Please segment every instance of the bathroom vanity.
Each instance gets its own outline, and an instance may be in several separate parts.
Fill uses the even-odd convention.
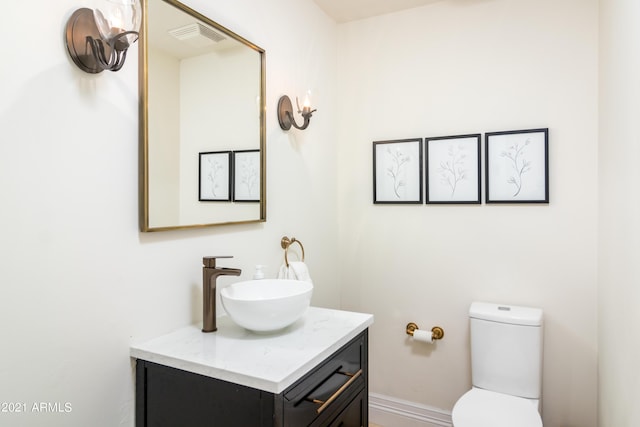
[[[228,317],[218,318],[218,332],[204,334],[196,324],[147,342],[131,346],[130,353],[136,360],[136,427],[169,426],[220,426],[282,427],[325,426],[359,427],[368,425],[368,328],[373,322],[373,315],[310,307],[304,317],[282,331],[272,334],[256,334],[239,327]]]

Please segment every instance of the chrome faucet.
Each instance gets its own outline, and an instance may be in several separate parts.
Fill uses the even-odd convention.
[[[203,257],[203,327],[202,332],[213,332],[217,330],[216,321],[216,278],[223,275],[238,276],[241,274],[241,269],[229,268],[216,268],[216,258],[232,258],[232,256],[219,256],[215,257]]]

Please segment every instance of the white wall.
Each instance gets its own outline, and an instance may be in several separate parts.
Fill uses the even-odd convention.
[[[630,0],[600,1],[600,59],[600,126],[599,167],[600,198],[599,213],[599,311],[600,325],[599,332],[600,364],[599,381],[600,385],[599,426],[631,427],[640,425],[640,409],[637,402],[640,373],[638,362],[640,358],[640,310],[640,290],[638,286],[640,247],[640,196],[636,189],[640,176],[637,160],[640,156],[640,138],[637,131],[638,118],[640,114],[640,29],[637,24],[640,19],[640,3]]]
[[[146,234],[138,232],[138,104],[136,47],[132,49],[122,71],[94,76],[82,73],[68,58],[63,41],[64,24],[74,9],[83,6],[82,2],[37,0],[11,4],[0,19],[3,37],[12,41],[1,46],[3,64],[0,82],[0,201],[0,326],[0,402],[70,402],[72,413],[0,414],[0,425],[43,426],[132,426],[134,409],[132,367],[128,352],[129,343],[171,331],[201,318],[201,257],[223,253],[236,256],[225,265],[243,268],[243,278],[251,277],[254,264],[266,264],[272,276],[283,259],[279,241],[284,234],[298,236],[305,245],[309,267],[316,283],[314,305],[339,307],[339,290],[337,269],[338,254],[334,251],[337,233],[336,177],[327,172],[336,168],[336,137],[328,106],[333,104],[335,81],[334,61],[335,25],[312,3],[293,0],[214,2],[194,0],[185,3],[267,49],[268,222],[256,225]],[[274,112],[280,94],[296,95],[308,86],[322,88],[317,99],[318,114],[314,116],[313,133],[281,132]],[[29,32],[24,30],[25,17],[30,16]]]
[[[597,259],[598,1],[570,0],[496,0],[467,2],[447,1],[408,11],[341,25],[340,40],[339,169],[340,250],[343,308],[374,312],[376,320],[371,332],[371,391],[450,411],[457,398],[470,387],[467,310],[471,301],[482,300],[542,307],[545,313],[544,422],[546,427],[585,427],[596,426],[597,354]],[[550,127],[550,205],[408,206],[372,205],[372,141],[532,128]],[[440,324],[445,330],[445,339],[432,348],[408,341],[403,329],[410,320],[425,328]]]
[[[149,64],[148,69],[158,71],[147,74],[148,96],[147,108],[149,117],[157,118],[154,123],[162,123],[162,127],[150,125],[148,129],[148,139],[153,142],[153,148],[148,151],[149,165],[156,165],[149,168],[149,210],[154,213],[149,218],[149,226],[154,227],[160,227],[170,224],[180,224],[180,164],[175,160],[180,158],[180,145],[175,142],[180,140],[180,64],[177,59],[161,50],[149,46],[148,60]]]

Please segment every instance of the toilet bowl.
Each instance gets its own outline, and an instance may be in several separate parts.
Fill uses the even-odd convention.
[[[460,398],[455,405],[452,412],[453,427],[543,427],[542,421],[537,407],[538,401],[485,390],[474,387]]]

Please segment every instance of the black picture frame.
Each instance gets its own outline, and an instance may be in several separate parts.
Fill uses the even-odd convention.
[[[233,151],[233,202],[260,202],[261,185],[260,176],[261,171],[260,156],[260,150],[256,149],[242,150]]]
[[[485,133],[485,193],[486,203],[549,203],[549,128],[544,128],[493,132]]]
[[[221,202],[227,202],[231,201],[232,170],[232,165],[231,161],[232,151],[213,151],[209,152],[199,152],[199,172],[198,189],[199,201],[208,202],[208,201]]]
[[[481,133],[471,134],[450,136],[430,137],[425,138],[426,177],[426,204],[481,204]]]
[[[373,204],[423,204],[423,153],[422,138],[409,139],[378,141],[373,141]]]

